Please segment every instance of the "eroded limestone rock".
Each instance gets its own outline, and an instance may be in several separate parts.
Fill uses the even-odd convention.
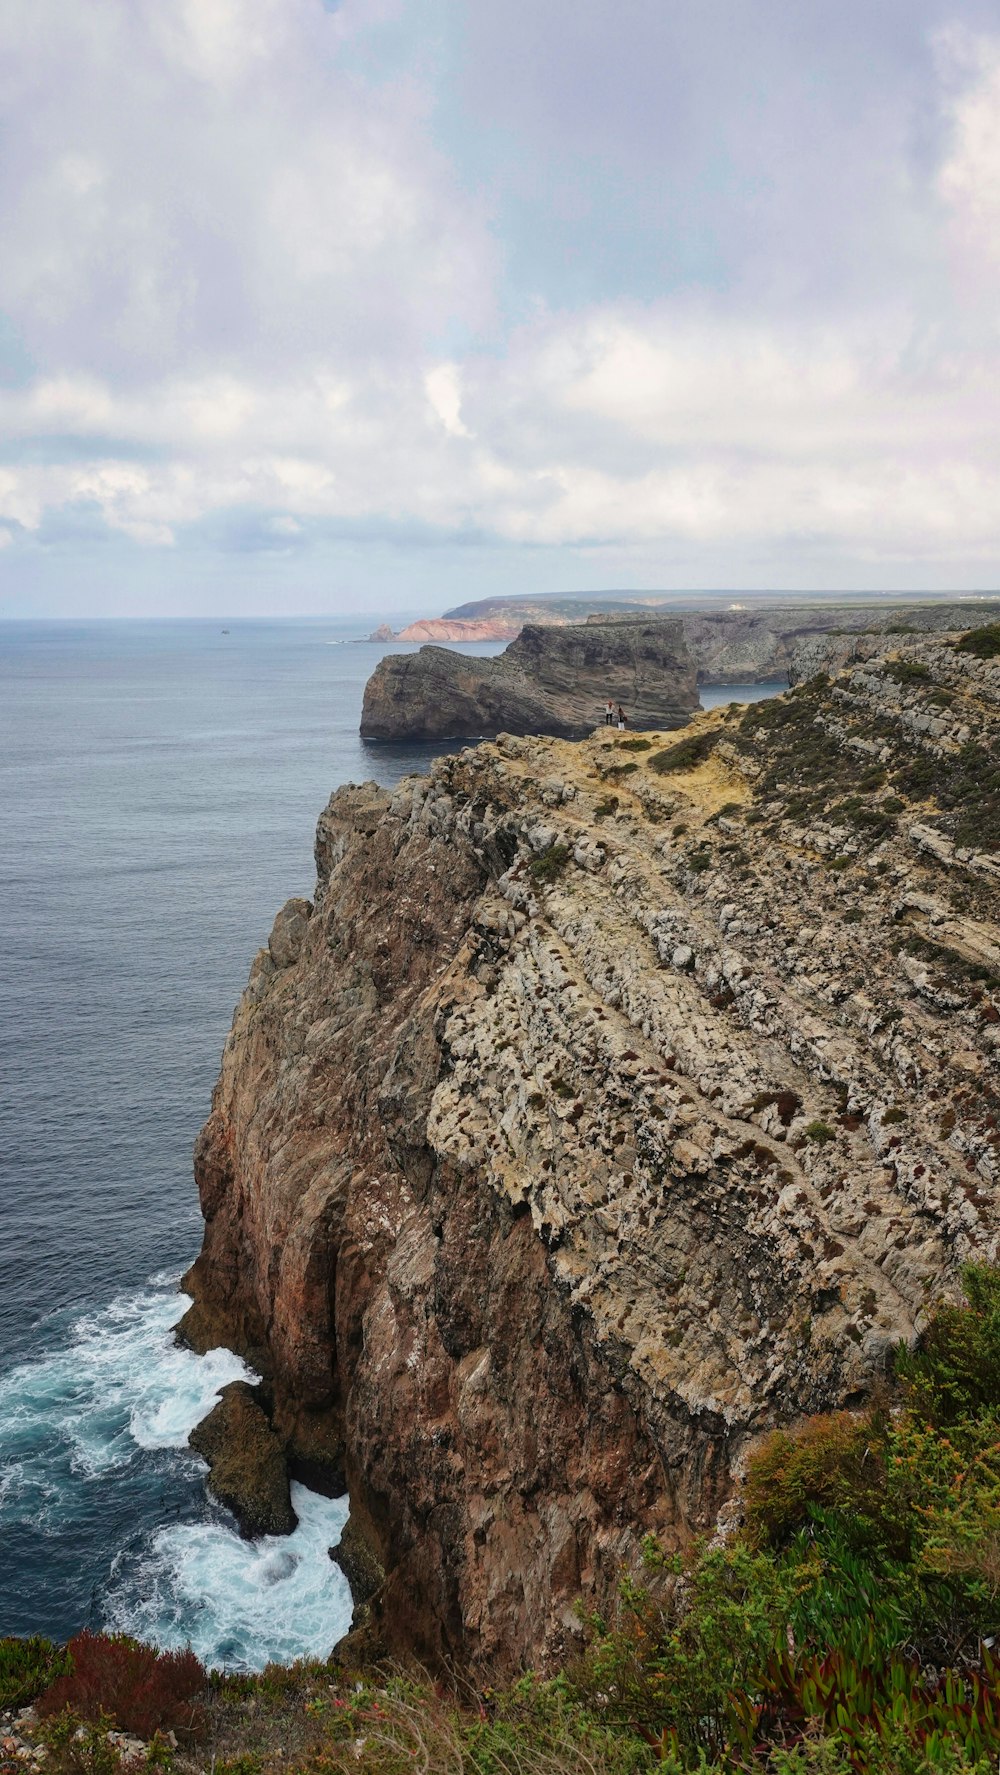
[[[384,1575],[368,1608],[388,1647],[496,1672],[566,1654],[577,1594],[606,1609],[649,1529],[675,1545],[712,1526],[746,1444],[770,1424],[860,1398],[897,1340],[914,1335],[967,1256],[996,1257],[1000,1235],[998,817],[1000,670],[937,639],[908,640],[772,703],[696,717],[694,768],[662,769],[676,735],[627,751],[614,733],[579,742],[506,738],[456,755],[388,793],[369,786],[338,791],[319,820],[315,909],[287,966],[261,953],[235,1018],[197,1163],[207,1236],[191,1277],[196,1315],[263,1357],[275,1396],[274,1425],[293,1459],[345,1460],[357,1529]]]

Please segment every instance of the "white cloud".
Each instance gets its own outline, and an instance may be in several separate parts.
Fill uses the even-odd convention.
[[[985,260],[1000,268],[1000,39],[953,29],[939,34],[939,51],[944,74],[957,84],[950,107],[952,131],[951,149],[939,175],[938,188],[952,215],[954,237],[968,273],[968,259]]]
[[[445,158],[431,145],[423,91],[406,72],[363,79],[349,58],[368,29],[369,9],[358,0],[327,13],[318,0],[115,0],[67,9],[54,0],[13,0],[0,14],[1,96],[6,122],[0,189],[4,250],[0,264],[0,303],[32,352],[44,362],[137,380],[195,364],[367,361],[410,357],[447,323],[480,324],[490,301],[490,242],[477,207],[462,196]]]
[[[443,363],[428,370],[424,379],[428,400],[446,432],[455,437],[466,437],[470,435],[461,417],[462,395],[459,365],[452,363]]]
[[[882,297],[820,310],[722,292],[581,301],[502,333],[495,296],[499,261],[480,200],[467,196],[435,143],[427,72],[371,71],[372,45],[394,11],[388,0],[349,0],[330,13],[316,0],[116,0],[65,10],[54,0],[11,0],[0,19],[0,93],[11,150],[0,169],[0,302],[38,366],[33,376],[0,390],[0,431],[9,444],[0,479],[0,539],[42,533],[51,514],[86,507],[113,530],[151,547],[171,546],[219,515],[245,514],[277,551],[337,522],[489,536],[507,542],[638,551],[679,548],[772,551],[792,564],[823,548],[871,562],[1000,562],[1000,474],[994,416],[1000,352],[994,317],[1000,292],[1000,39],[943,36],[934,93],[946,134],[923,179],[920,261],[936,273],[908,282],[886,262]],[[489,346],[457,345],[491,329]]]

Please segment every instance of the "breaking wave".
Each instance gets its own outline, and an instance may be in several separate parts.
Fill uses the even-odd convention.
[[[206,1496],[203,1462],[187,1448],[188,1433],[210,1409],[219,1388],[234,1380],[256,1378],[239,1357],[222,1348],[200,1356],[174,1343],[173,1330],[186,1304],[171,1278],[158,1277],[144,1290],[121,1295],[104,1308],[49,1321],[39,1331],[49,1350],[0,1378],[0,1534],[16,1561],[19,1589],[7,1600],[13,1616],[0,1631],[65,1631],[66,1621],[127,1631],[166,1647],[189,1645],[209,1665],[256,1670],[270,1661],[325,1655],[350,1624],[351,1598],[345,1578],[329,1556],[347,1517],[348,1500],[329,1500],[296,1484],[292,1498],[300,1524],[291,1536],[242,1541],[230,1516]]]

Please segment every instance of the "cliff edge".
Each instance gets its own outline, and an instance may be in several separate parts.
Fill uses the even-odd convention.
[[[698,705],[696,674],[677,619],[619,621],[600,619],[581,627],[526,626],[498,658],[467,657],[439,647],[423,646],[417,655],[387,655],[380,661],[365,688],[360,732],[366,739],[426,739],[491,736],[503,731],[582,737],[597,725],[607,699],[623,704],[633,728],[670,727],[681,724]]]
[[[233,1024],[196,1165],[206,1228],[184,1331],[196,1345],[224,1339],[264,1366],[291,1470],[347,1474],[354,1538],[380,1576],[367,1607],[372,1630],[391,1649],[498,1673],[563,1655],[575,1635],[575,1597],[605,1608],[649,1529],[676,1545],[713,1524],[747,1440],[772,1423],[861,1398],[898,1338],[911,1338],[968,1255],[996,1258],[1000,1228],[1000,631],[991,639],[907,638],[831,680],[822,675],[775,700],[698,715],[681,737],[596,735],[580,743],[503,738],[452,757],[388,793],[369,785],[338,790],[318,822],[316,899],[289,903],[256,961]]]

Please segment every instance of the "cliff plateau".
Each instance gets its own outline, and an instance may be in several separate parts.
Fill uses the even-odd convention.
[[[836,644],[828,650],[831,657],[850,658],[854,636],[956,630],[996,618],[1000,604],[995,598],[903,603],[881,599],[871,603],[788,600],[768,605],[755,600],[726,606],[704,600],[685,603],[677,596],[659,593],[622,593],[562,598],[498,597],[464,605],[439,617],[411,623],[396,634],[384,624],[371,639],[434,642],[514,639],[527,624],[549,626],[621,619],[631,612],[662,620],[671,616],[679,620],[701,683],[777,682],[809,675],[811,656],[821,657],[826,636]]]
[[[183,1331],[197,1348],[226,1340],[262,1366],[291,1471],[350,1484],[353,1542],[369,1559],[368,1630],[390,1649],[497,1673],[564,1654],[575,1633],[574,1598],[605,1608],[649,1529],[676,1545],[714,1523],[747,1442],[769,1424],[860,1398],[897,1339],[912,1337],[967,1255],[996,1256],[1000,1231],[1000,643],[905,638],[830,680],[822,674],[776,700],[698,715],[679,738],[500,739],[448,758],[389,793],[369,785],[338,790],[318,822],[316,896],[282,910],[237,1011],[195,1163],[206,1227]]]
[[[680,621],[672,619],[597,620],[578,627],[526,626],[498,658],[466,657],[436,646],[424,646],[417,655],[386,655],[366,684],[361,723],[362,737],[422,739],[493,735],[505,729],[579,738],[593,729],[608,698],[625,706],[631,725],[641,728],[678,726],[699,705],[695,670],[685,646]]]

